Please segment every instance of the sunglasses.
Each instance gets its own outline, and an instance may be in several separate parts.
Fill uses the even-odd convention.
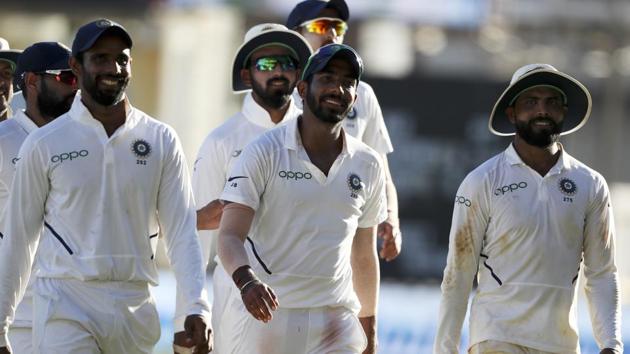
[[[77,79],[71,70],[46,70],[41,72],[37,72],[36,74],[41,75],[47,75],[54,78],[58,82],[63,83],[67,85],[73,86],[77,84]]]
[[[312,20],[306,21],[299,26],[305,28],[308,32],[317,34],[322,35],[326,34],[330,29],[334,29],[336,36],[344,36],[348,29],[348,25],[342,20],[335,18],[322,17],[320,18],[316,18]]]
[[[269,72],[274,71],[279,64],[282,71],[291,71],[296,70],[297,66],[296,61],[291,57],[287,55],[283,55],[281,56],[266,56],[258,58],[253,64],[256,68],[256,70],[263,72]]]

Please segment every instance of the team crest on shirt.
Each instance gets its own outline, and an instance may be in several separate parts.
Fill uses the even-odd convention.
[[[577,192],[577,187],[576,183],[572,180],[567,178],[561,178],[559,182],[559,188],[562,193],[568,196],[574,196]]]
[[[146,159],[150,154],[152,150],[151,145],[146,141],[142,139],[136,139],[132,144],[131,149],[138,159],[135,161],[139,165],[146,165],[147,163]]]
[[[362,180],[361,179],[357,174],[353,173],[350,173],[347,179],[348,186],[351,192],[350,196],[355,199],[358,198],[358,193],[362,190],[363,186]]]
[[[357,112],[355,107],[352,107],[352,108],[348,114],[347,113],[347,118],[353,120],[351,119],[355,119],[357,115]]]

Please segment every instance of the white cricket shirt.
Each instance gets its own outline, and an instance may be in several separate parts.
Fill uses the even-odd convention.
[[[358,139],[379,153],[385,155],[392,152],[393,148],[389,134],[385,124],[382,112],[376,96],[371,86],[363,81],[359,81],[357,88],[357,99],[352,109],[342,123],[346,133]],[[293,94],[294,100],[301,110],[303,102],[296,88]]]
[[[4,334],[18,298],[24,290],[38,241],[40,246],[37,255],[37,277],[80,279],[84,281],[137,281],[158,285],[158,275],[154,257],[159,224],[181,295],[176,312],[176,330],[183,329],[183,321],[188,314],[201,314],[209,310],[204,291],[205,274],[196,229],[196,217],[186,164],[179,140],[173,129],[134,108],[129,110],[125,123],[109,138],[101,123],[93,118],[82,102],[78,93],[69,112],[30,134],[22,146],[1,232],[4,237],[0,249],[0,329]],[[48,232],[40,240],[39,233],[43,225]]]
[[[39,127],[21,110],[17,110],[12,118],[4,121],[0,123],[0,214],[4,211],[9,195],[9,193],[15,171],[15,167],[18,160],[18,152],[27,135]],[[18,327],[31,327],[32,319],[32,298],[31,289],[29,284],[22,300],[16,310],[13,326]],[[0,229],[4,228],[0,224]]]
[[[228,173],[234,162],[241,153],[245,146],[263,133],[277,125],[271,120],[268,112],[255,101],[252,95],[249,91],[244,98],[241,112],[235,114],[214,130],[205,138],[199,150],[192,176],[193,191],[198,209],[210,202],[219,198],[224,188]],[[218,236],[218,230],[199,230],[199,234],[203,249],[205,265],[216,255],[216,240]],[[303,112],[295,106],[293,98],[283,120],[278,124],[282,124],[298,117]]]
[[[333,164],[327,176],[311,163],[299,137],[298,118],[266,133],[246,147],[230,173],[221,199],[246,205],[256,210],[246,247],[252,268],[262,280],[273,288],[283,308],[305,308],[329,306],[344,306],[357,313],[361,306],[353,289],[350,256],[354,236],[357,229],[375,226],[386,218],[386,206],[383,169],[379,155],[366,145],[344,133],[344,145],[342,151]]]
[[[470,319],[470,346],[485,340],[504,341],[548,352],[578,353],[576,287],[579,270],[583,268],[586,279],[585,286],[595,338],[599,346],[622,350],[617,269],[614,262],[615,235],[608,187],[603,177],[563,151],[555,166],[543,177],[524,163],[511,144],[504,152],[487,161],[469,174],[462,183],[455,199],[447,262],[442,283],[442,297],[434,353],[456,353],[460,340],[460,334],[475,273],[478,277],[478,286],[472,301]]]

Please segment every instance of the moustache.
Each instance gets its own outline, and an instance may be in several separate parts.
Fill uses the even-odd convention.
[[[288,85],[289,84],[289,80],[283,77],[277,77],[275,78],[270,79],[267,81],[267,85],[270,85],[276,82],[281,82]]]

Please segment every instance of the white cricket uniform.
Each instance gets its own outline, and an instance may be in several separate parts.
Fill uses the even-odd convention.
[[[301,143],[297,119],[264,134],[246,147],[230,173],[221,199],[246,205],[256,210],[246,247],[252,268],[259,277],[275,291],[282,309],[310,309],[343,307],[356,316],[361,307],[353,288],[350,255],[356,229],[374,226],[386,219],[385,182],[381,159],[371,148],[345,133],[343,150],[333,164],[327,176],[312,163]],[[255,352],[251,347],[238,353],[255,353],[271,346],[275,352],[301,353],[324,338],[309,338],[310,344],[287,349],[280,344],[291,345],[289,341],[269,341],[264,338],[277,337],[280,333],[257,336],[260,326],[255,326],[256,319],[248,315],[240,329],[253,332],[244,338],[262,338]],[[288,339],[301,330],[299,326],[291,326],[291,321],[286,321],[290,328],[271,325],[267,328],[277,328]],[[274,321],[283,321],[282,316],[274,314]],[[359,347],[365,344],[363,336],[358,342]]]
[[[376,96],[371,86],[363,81],[359,81],[357,88],[357,99],[352,109],[343,122],[343,127],[346,133],[360,140],[382,155],[388,154],[392,152],[393,148],[389,134],[385,124],[382,112]],[[294,101],[301,109],[303,103],[296,88],[293,94]]]
[[[468,175],[462,183],[455,198],[454,214],[450,233],[447,263],[444,273],[438,328],[434,349],[435,353],[456,353],[460,342],[460,333],[475,272],[478,278],[478,286],[472,301],[470,317],[470,346],[487,340],[507,342],[541,351],[557,353],[579,353],[576,304],[576,283],[581,266],[586,278],[585,287],[595,338],[600,348],[608,347],[621,351],[618,277],[614,259],[615,242],[613,217],[608,188],[603,177],[563,151],[558,161],[544,177],[525,164],[511,145],[504,152],[487,161]]]
[[[4,210],[9,196],[9,192],[15,171],[15,166],[18,160],[18,152],[22,144],[30,132],[38,128],[36,124],[21,110],[17,110],[12,118],[4,121],[0,123],[0,215]],[[14,352],[19,353],[32,353],[32,304],[31,283],[30,281],[22,300],[16,310],[14,320],[11,325],[10,338]]]
[[[196,230],[194,204],[185,161],[179,140],[172,128],[131,107],[124,124],[109,138],[101,123],[93,118],[82,102],[78,93],[69,112],[29,135],[20,150],[16,173],[2,224],[3,241],[0,251],[0,346],[5,345],[7,328],[18,300],[24,292],[38,242],[36,279],[34,283],[34,306],[47,312],[39,312],[34,323],[35,347],[40,344],[35,332],[43,333],[49,339],[48,326],[65,322],[75,323],[96,338],[101,332],[108,336],[108,342],[97,343],[106,346],[112,339],[120,339],[120,343],[136,343],[123,351],[129,353],[150,351],[159,336],[158,316],[146,317],[146,326],[154,328],[150,336],[142,330],[125,332],[119,319],[134,315],[148,303],[154,311],[147,284],[158,285],[158,273],[154,258],[159,223],[179,288],[177,303],[175,330],[183,330],[183,323],[187,314],[207,314],[209,307],[205,296],[202,258]],[[108,284],[101,289],[106,300],[84,295],[101,284]],[[110,326],[111,331],[90,331],[90,326]],[[109,298],[115,306],[107,308],[105,318],[100,318]],[[73,308],[93,312],[69,315]],[[44,225],[46,230],[40,240],[40,231]],[[47,301],[38,305],[38,298]]]
[[[208,203],[219,198],[227,180],[227,175],[234,162],[247,144],[268,130],[277,126],[271,119],[268,112],[255,101],[250,91],[244,98],[242,110],[215,129],[207,136],[200,148],[195,163],[192,179],[194,196],[198,209]],[[212,313],[214,345],[216,351],[220,353],[223,346],[221,318],[231,291],[235,288],[231,278],[222,267],[216,255],[216,242],[218,235],[217,231],[200,230],[199,234],[204,256],[204,264],[207,265],[210,259],[215,259],[217,263],[213,278],[213,296]],[[292,100],[290,105],[280,125],[298,117],[301,113]]]

